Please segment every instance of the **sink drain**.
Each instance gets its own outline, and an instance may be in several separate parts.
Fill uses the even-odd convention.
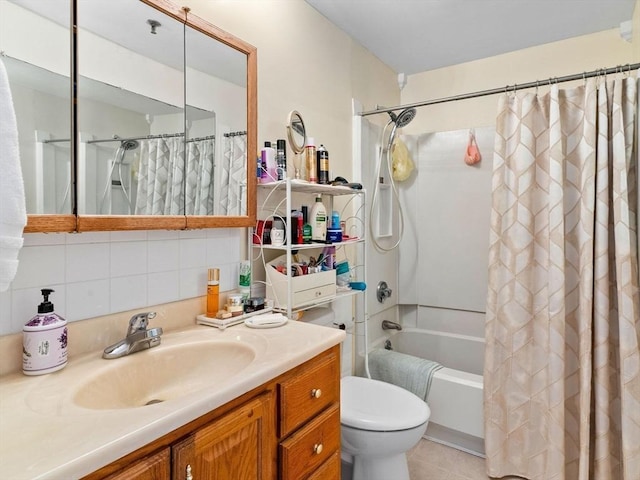
[[[149,400],[145,405],[146,406],[163,402],[163,400],[157,399],[151,399],[153,400]]]

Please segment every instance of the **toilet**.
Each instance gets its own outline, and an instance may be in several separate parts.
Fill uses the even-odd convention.
[[[430,412],[428,405],[422,400],[411,392],[393,384],[361,377],[347,376],[341,379],[341,431],[342,453],[353,458],[353,480],[409,480],[406,452],[418,443],[426,430]]]

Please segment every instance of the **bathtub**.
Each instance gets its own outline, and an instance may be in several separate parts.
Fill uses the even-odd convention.
[[[483,387],[484,339],[475,337],[414,328],[406,328],[388,337],[393,350],[437,362],[444,366],[434,374],[428,398],[431,414],[425,437],[477,455],[484,455],[483,408]],[[386,337],[374,343],[373,348],[384,348]]]

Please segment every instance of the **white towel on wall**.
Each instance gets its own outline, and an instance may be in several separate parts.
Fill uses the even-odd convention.
[[[17,124],[8,78],[4,64],[0,58],[0,292],[6,291],[14,278],[18,267],[18,255],[23,243],[23,230],[27,220],[24,187],[19,152]]]

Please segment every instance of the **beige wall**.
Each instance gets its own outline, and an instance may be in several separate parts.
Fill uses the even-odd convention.
[[[539,80],[543,83],[549,78],[631,63],[638,60],[637,53],[640,28],[634,30],[635,45],[624,40],[619,36],[619,28],[609,30],[501,55],[409,76],[407,85],[401,95],[403,104],[413,103],[433,99]],[[494,95],[480,98],[424,107],[419,110],[418,115],[404,133],[411,134],[420,132],[443,131],[490,125],[494,124],[498,98]],[[637,6],[635,17],[637,23],[639,12]]]
[[[632,47],[633,49],[632,58],[633,63],[640,62],[640,0],[636,0],[636,4],[632,21],[633,28],[632,35]]]
[[[356,98],[367,106],[377,104],[397,104],[400,100],[395,72],[380,61],[302,0],[245,0],[223,1],[195,0],[189,3],[193,12],[256,46],[258,51],[258,142],[286,138],[285,125],[288,112],[294,108],[302,114],[309,134],[330,151],[332,175],[351,176],[351,99]]]

